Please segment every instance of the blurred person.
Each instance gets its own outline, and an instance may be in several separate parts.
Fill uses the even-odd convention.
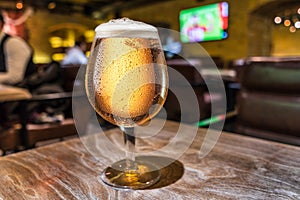
[[[27,42],[21,38],[16,36],[12,36],[4,32],[3,28],[5,23],[3,15],[0,12],[0,84],[3,84],[15,86],[19,86],[25,79],[36,72],[36,66],[32,60],[33,50]],[[14,112],[18,106],[18,102],[6,102],[4,103],[0,103],[0,133],[5,129],[11,127],[7,123]]]
[[[16,36],[12,36],[8,34],[3,31],[5,21],[1,13],[0,16],[0,84],[16,85],[22,81],[26,77],[36,72],[36,66],[33,62],[32,58],[33,54],[33,50],[27,42],[21,38]]]
[[[87,64],[88,59],[87,58],[85,54],[85,53],[87,46],[86,42],[82,40],[78,41],[76,41],[74,46],[67,50],[66,54],[64,58],[61,62],[61,65],[67,65],[72,64],[70,65],[83,64]]]

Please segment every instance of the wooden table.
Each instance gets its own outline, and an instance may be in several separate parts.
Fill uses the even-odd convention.
[[[163,177],[160,182],[148,189],[132,191],[115,191],[98,180],[98,176],[106,165],[105,160],[110,156],[102,155],[103,159],[99,162],[90,154],[78,138],[10,155],[0,158],[0,199],[10,200],[31,199],[81,199],[107,199],[114,197],[121,199],[217,199],[294,199],[300,199],[300,147],[287,145],[243,136],[231,133],[223,132],[213,150],[204,158],[199,157],[199,148],[207,129],[199,129],[194,141],[187,151],[175,162],[161,170]],[[167,142],[168,135],[175,134],[178,123],[169,121],[164,126],[161,140],[157,141],[157,144]],[[120,134],[118,129],[109,130],[109,135]],[[93,141],[97,142],[102,140],[95,135]],[[192,128],[188,126],[184,129],[187,133]]]

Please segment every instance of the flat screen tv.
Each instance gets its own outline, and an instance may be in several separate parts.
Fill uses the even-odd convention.
[[[229,6],[227,2],[219,2],[221,3],[216,3],[183,10],[179,12],[180,34],[180,38],[183,43],[199,42],[208,41],[222,40],[228,37],[228,20]]]

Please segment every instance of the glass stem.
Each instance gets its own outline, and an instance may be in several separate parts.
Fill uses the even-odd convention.
[[[132,172],[137,170],[137,166],[135,162],[135,139],[134,128],[132,127],[122,127],[121,129],[123,132],[124,141],[126,152],[126,166],[128,172],[132,171]]]

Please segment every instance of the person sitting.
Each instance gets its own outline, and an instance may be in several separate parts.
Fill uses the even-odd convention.
[[[36,66],[33,62],[32,58],[33,54],[33,51],[29,44],[21,38],[16,36],[12,36],[8,34],[3,31],[4,23],[4,18],[0,13],[0,83],[2,84],[15,85],[19,83],[26,77],[36,72]]]
[[[66,55],[62,61],[61,60],[61,65],[70,65],[83,64],[87,64],[88,59],[87,58],[85,54],[86,46],[87,46],[85,41],[76,41],[74,46],[71,48],[67,50]]]
[[[4,18],[0,12],[0,84],[3,84],[13,86],[17,86],[28,77],[36,72],[37,68],[32,59],[33,54],[33,50],[27,42],[21,38],[16,36],[12,36],[4,32],[3,28],[5,24]],[[0,102],[0,133],[4,129],[10,126],[9,125],[6,127],[6,122],[7,122],[18,105],[17,102]]]

